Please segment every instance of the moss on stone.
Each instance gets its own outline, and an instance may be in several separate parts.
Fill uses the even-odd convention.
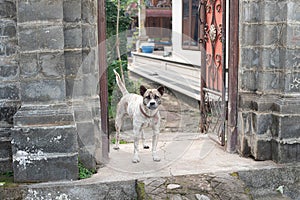
[[[152,200],[152,198],[147,195],[145,191],[145,184],[143,182],[139,181],[137,181],[136,187],[137,195],[137,199],[140,200]]]
[[[229,174],[231,175],[229,176],[235,177],[239,179],[239,175],[238,172],[233,172]]]

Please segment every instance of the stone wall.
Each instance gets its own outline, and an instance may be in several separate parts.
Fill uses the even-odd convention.
[[[68,179],[77,179],[78,173],[78,160],[91,169],[101,162],[100,109],[97,85],[99,76],[96,57],[97,53],[97,0],[8,0],[0,2],[0,37],[0,74],[1,78],[0,93],[0,109],[9,109],[5,115],[1,115],[0,143],[5,143],[0,148],[0,162],[13,159],[13,168],[10,164],[0,171],[14,171],[15,182],[35,182]]]
[[[300,31],[299,27],[300,21],[300,2],[297,0],[283,0],[279,1],[263,0],[240,0],[240,55],[239,78],[239,109],[238,113],[239,121],[239,148],[241,153],[246,156],[251,155],[258,160],[264,160],[271,159],[278,162],[287,162],[300,161],[300,137],[299,139],[300,128],[299,124],[300,118],[300,55]]]
[[[20,105],[19,84],[18,77],[19,79],[19,69],[17,59],[17,41],[16,10],[16,6],[15,1],[4,1],[0,3],[0,83],[1,81],[0,88],[0,173],[12,171],[12,155],[10,142],[11,140],[11,131],[10,131],[13,126],[13,117]]]

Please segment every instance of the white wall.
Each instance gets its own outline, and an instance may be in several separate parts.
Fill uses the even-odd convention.
[[[201,51],[183,50],[182,47],[182,0],[173,0],[172,3],[172,34],[173,54],[174,56],[178,56],[182,59],[189,63],[193,64],[201,66],[200,65],[201,55]]]

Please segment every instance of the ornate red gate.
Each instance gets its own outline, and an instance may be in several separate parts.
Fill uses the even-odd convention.
[[[226,22],[225,9],[226,7],[225,0],[201,0],[199,8],[200,16],[200,41],[202,49],[201,62],[202,69],[201,72],[201,102],[200,106],[201,112],[201,122],[200,126],[201,132],[211,133],[212,138],[217,140],[221,145],[225,145],[225,139],[226,107],[226,90],[225,69],[226,71],[225,62],[225,26]]]

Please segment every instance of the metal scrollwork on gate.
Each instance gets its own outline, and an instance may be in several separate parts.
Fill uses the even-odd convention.
[[[202,65],[201,96],[200,110],[201,114],[200,130],[207,133],[212,132],[217,136],[217,140],[221,145],[225,145],[225,131],[226,111],[225,88],[225,82],[224,49],[225,42],[223,33],[225,33],[223,24],[223,20],[225,16],[225,0],[202,0],[201,3],[205,9],[205,16],[202,15],[201,22],[203,22],[201,44],[205,50],[205,54],[201,54],[207,58],[202,60],[201,67]]]
[[[214,25],[213,24],[210,26],[209,33],[210,39],[213,43],[215,40],[217,35],[217,31]]]

